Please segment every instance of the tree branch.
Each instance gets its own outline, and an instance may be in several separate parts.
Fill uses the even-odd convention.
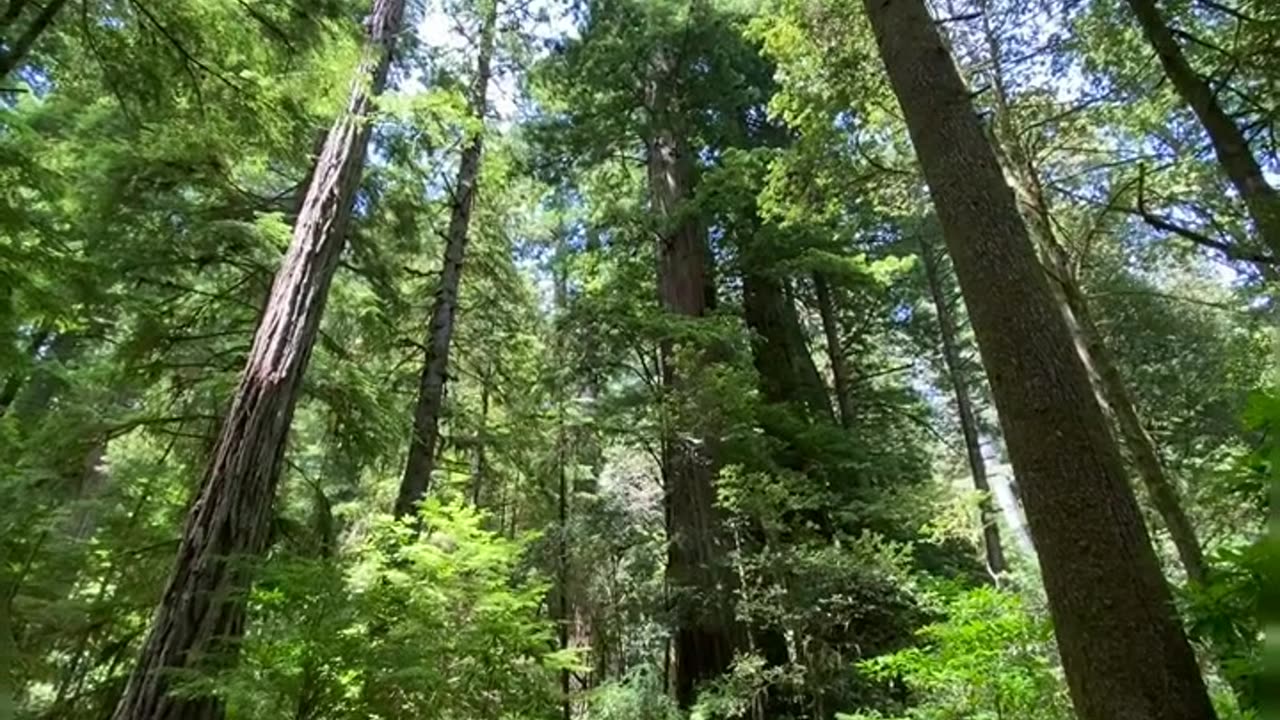
[[[1141,217],[1147,224],[1156,229],[1175,234],[1196,244],[1219,251],[1231,259],[1267,265],[1280,265],[1280,258],[1244,251],[1232,244],[1220,241],[1180,225],[1170,220],[1153,213],[1147,208],[1145,198],[1145,166],[1140,166],[1137,184],[1137,208],[1128,211]]]

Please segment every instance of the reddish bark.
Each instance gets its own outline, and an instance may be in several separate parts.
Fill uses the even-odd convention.
[[[367,21],[367,48],[351,87],[347,106],[330,130],[312,174],[287,253],[278,272],[236,392],[226,416],[199,491],[186,521],[173,575],[152,620],[137,663],[113,715],[115,720],[212,720],[223,716],[222,704],[212,697],[177,697],[171,694],[173,681],[182,674],[233,661],[235,646],[243,631],[251,563],[265,552],[286,437],[338,258],[364,162],[374,99],[385,85],[391,57],[404,15],[404,0],[377,0]]]

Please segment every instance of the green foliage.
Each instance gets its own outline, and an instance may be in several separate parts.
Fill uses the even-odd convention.
[[[390,93],[381,100],[348,238],[290,432],[269,551],[260,565],[238,661],[181,680],[184,691],[222,696],[232,718],[551,718],[563,714],[602,720],[765,717],[1069,718],[1049,627],[1034,595],[984,586],[973,494],[918,249],[928,205],[859,0],[584,0],[502,4],[492,114],[483,128],[464,111],[478,20],[489,0],[412,3],[423,38],[403,37]],[[317,141],[344,99],[368,1],[88,0],[67,5],[0,93],[0,712],[31,720],[90,720],[110,715],[170,571],[176,540],[284,247]],[[1225,717],[1263,688],[1276,551],[1263,532],[1277,487],[1277,396],[1255,391],[1275,381],[1274,288],[1259,273],[1152,229],[1136,217],[1139,176],[1148,206],[1231,243],[1251,243],[1245,215],[1224,185],[1196,123],[1162,80],[1119,0],[1067,3],[960,2],[944,27],[985,119],[994,115],[993,60],[1005,59],[1006,118],[1032,154],[1070,262],[1213,563],[1210,583],[1178,590],[1179,610],[1204,656]],[[668,582],[663,446],[673,434],[703,439],[717,466],[717,499],[734,579],[723,590],[744,638],[734,666],[682,712],[670,697],[673,607],[681,598]],[[410,413],[461,145],[480,131],[486,140],[450,364],[441,447],[421,535],[387,520],[411,422]],[[1277,11],[1267,0],[1244,0],[1232,14],[1209,2],[1168,4],[1196,69],[1209,77],[1263,156],[1274,159]],[[674,221],[695,223],[706,241],[715,308],[698,319],[666,313],[655,292],[656,237]],[[690,197],[667,219],[652,211],[646,153],[659,128],[678,134],[690,165]],[[943,267],[943,292],[959,322],[961,373],[972,386],[991,474],[1004,474],[999,427],[954,280]],[[746,278],[775,283],[790,344],[778,368],[758,361],[765,332],[749,317]],[[814,399],[768,397],[765,383],[812,363]],[[851,417],[829,418],[837,350],[843,355]],[[822,321],[815,274],[829,286],[835,346]],[[647,95],[659,78],[670,102],[658,109]],[[1175,559],[1148,507],[1161,558]],[[9,2],[25,22],[41,3]]]
[[[587,715],[594,720],[678,720],[681,716],[673,701],[662,687],[661,680],[651,668],[642,667],[621,678],[607,682],[592,690],[587,699]]]
[[[988,587],[962,592],[944,591],[940,609],[945,618],[919,630],[920,645],[860,663],[863,670],[873,677],[904,683],[912,695],[913,705],[900,717],[924,720],[955,718],[995,719],[1072,718],[1063,680],[1053,661],[1052,627],[1043,617],[1032,614],[1018,595]],[[879,714],[843,716],[850,720],[887,717]]]
[[[1241,534],[1216,552],[1213,558],[1213,573],[1205,585],[1187,587],[1181,598],[1192,635],[1201,639],[1221,657],[1221,680],[1225,685],[1223,696],[1228,695],[1227,687],[1235,693],[1235,702],[1223,700],[1228,709],[1256,707],[1266,699],[1267,646],[1259,640],[1270,635],[1274,621],[1267,594],[1276,581],[1277,560],[1274,533],[1251,537]],[[1244,420],[1258,441],[1252,453],[1239,459],[1233,467],[1225,468],[1226,481],[1219,486],[1235,501],[1253,509],[1252,517],[1265,516],[1272,512],[1276,482],[1277,454],[1276,430],[1280,421],[1280,406],[1273,391],[1254,394]]]
[[[252,597],[251,634],[245,639],[240,663],[234,669],[187,687],[189,691],[213,691],[226,699],[231,718],[273,718],[293,715],[309,718],[542,717],[558,702],[552,679],[561,668],[578,669],[576,655],[553,650],[553,627],[539,611],[547,585],[521,566],[529,540],[511,541],[483,528],[484,516],[466,506],[430,500],[419,515],[425,529],[420,536],[407,525],[382,521],[356,546],[346,549],[338,559],[281,556],[267,565]]]

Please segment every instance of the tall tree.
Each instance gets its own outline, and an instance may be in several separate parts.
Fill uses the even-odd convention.
[[[405,0],[376,0],[366,21],[367,38],[345,108],[328,132],[315,164],[294,226],[292,241],[277,273],[244,368],[196,498],[188,514],[172,576],[152,620],[138,660],[113,715],[116,720],[163,720],[219,718],[224,712],[218,699],[171,694],[175,674],[221,660],[234,646],[244,627],[249,566],[266,550],[281,459],[301,384],[315,341],[327,295],[344,241],[354,196],[363,169],[375,98],[386,85],[393,51],[403,23]]]
[[[476,124],[462,152],[456,179],[452,189],[452,203],[440,279],[427,328],[424,358],[414,416],[414,424],[407,461],[395,507],[396,516],[401,517],[411,513],[427,492],[433,471],[447,376],[449,354],[457,311],[459,290],[484,148],[484,127],[499,8],[496,0],[484,2],[476,68],[467,99],[470,118]]]
[[[1218,92],[1190,64],[1172,29],[1154,0],[1127,0],[1145,37],[1155,50],[1166,76],[1181,98],[1193,111],[1209,138],[1220,167],[1244,203],[1258,235],[1271,254],[1272,260],[1280,260],[1280,193],[1268,180],[1244,133],[1220,102]]]
[[[1066,325],[1049,288],[1014,197],[972,105],[972,99],[923,0],[866,0],[865,6],[891,86],[899,102],[934,203],[979,344],[1037,548],[1063,666],[1076,710],[1084,720],[1126,719],[1203,720],[1216,717],[1187,638],[1181,628],[1134,497],[1127,484],[1123,462]]]
[[[989,483],[972,392],[963,364],[958,341],[958,330],[953,309],[953,302],[948,296],[940,274],[940,251],[929,238],[921,238],[921,256],[930,293],[937,315],[938,335],[945,371],[954,393],[956,409],[965,446],[966,456],[975,489],[982,494],[979,504],[979,513],[983,534],[983,545],[988,569],[995,577],[1006,570],[1006,562]]]
[[[765,397],[771,402],[793,402],[804,408],[816,419],[834,420],[827,390],[817,369],[803,333],[794,301],[781,280],[764,273],[747,271],[742,278],[745,320],[757,337],[753,344],[755,364],[760,375]]]
[[[662,459],[669,542],[666,577],[676,599],[674,608],[675,694],[681,708],[693,705],[698,685],[725,672],[732,661],[735,643],[728,597],[728,574],[723,567],[724,551],[721,524],[715,501],[715,462],[708,437],[696,437],[678,426],[689,419],[677,417],[664,432]],[[709,310],[710,272],[705,234],[697,217],[688,206],[693,194],[693,153],[681,126],[682,112],[679,84],[680,59],[675,48],[660,45],[651,56],[644,92],[648,123],[645,151],[650,208],[663,225],[657,237],[657,283],[660,306],[669,313],[688,318],[704,317]],[[688,380],[678,367],[674,344],[668,339],[662,346],[662,387],[675,396],[687,389]]]
[[[1174,479],[1167,474],[1158,446],[1143,421],[1129,386],[1116,364],[1095,319],[1080,278],[1081,258],[1073,258],[1056,223],[1039,167],[1016,118],[1005,68],[1005,53],[993,27],[990,3],[984,3],[981,14],[993,103],[993,145],[1000,158],[1050,283],[1102,407],[1110,418],[1137,475],[1170,536],[1186,574],[1193,583],[1203,585],[1209,575],[1201,543],[1185,509]]]

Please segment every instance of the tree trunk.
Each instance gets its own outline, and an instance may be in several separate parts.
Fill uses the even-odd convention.
[[[27,379],[26,367],[28,361],[32,366],[37,363],[48,339],[53,332],[44,328],[40,328],[33,333],[27,354],[27,361],[9,374],[0,390],[0,417],[3,417],[13,404]]]
[[[996,578],[1006,570],[1006,562],[991,494],[976,416],[973,407],[971,390],[963,366],[957,338],[957,326],[939,275],[937,250],[927,237],[921,242],[921,255],[938,320],[939,337],[946,373],[952,385],[959,419],[974,487],[982,496],[979,507],[986,562],[990,573]]]
[[[1012,462],[1016,468],[1040,562],[1061,658],[1075,708],[1082,720],[1206,720],[1215,717],[1193,653],[1177,619],[1168,590],[1125,475],[1124,464],[1066,324],[1039,263],[1016,202],[973,107],[970,96],[923,0],[864,0],[891,85],[899,101],[939,217],[990,381]]]
[[[1078,286],[1073,283],[1066,289],[1070,306],[1078,324],[1103,397],[1139,477],[1172,540],[1182,565],[1191,583],[1203,586],[1208,577],[1208,568],[1197,533],[1186,512],[1178,489],[1166,472],[1154,440],[1139,417],[1134,400],[1089,312],[1085,299]]]
[[[286,436],[341,248],[365,157],[374,98],[385,85],[391,57],[404,15],[404,0],[377,0],[367,21],[368,37],[364,55],[352,84],[347,106],[330,130],[314,172],[287,253],[278,272],[236,392],[226,416],[197,497],[187,517],[174,572],[155,614],[137,663],[113,715],[115,720],[204,720],[223,716],[222,704],[212,697],[177,697],[170,694],[174,674],[198,670],[211,662],[230,661],[244,625],[247,586],[251,578],[248,564],[265,552]]]
[[[1115,364],[1104,339],[1093,320],[1087,299],[1081,288],[1076,270],[1058,236],[1038,169],[1020,140],[1008,105],[999,47],[993,32],[986,26],[995,90],[995,149],[1002,158],[1008,181],[1023,212],[1049,281],[1103,410],[1113,422],[1126,451],[1156,510],[1170,534],[1188,578],[1194,583],[1203,584],[1207,578],[1206,564],[1198,537],[1185,511],[1174,481],[1166,473],[1154,440],[1144,427],[1126,383]]]
[[[558,642],[560,651],[567,651],[570,646],[570,609],[568,585],[569,581],[569,532],[568,528],[569,506],[569,486],[567,468],[567,446],[562,406],[560,414],[558,433],[558,527],[559,535],[557,545],[557,604]],[[572,714],[570,671],[566,668],[560,671],[560,682],[562,697],[561,709],[563,720],[571,720]]]
[[[829,396],[806,343],[793,300],[787,295],[780,281],[765,275],[746,272],[742,276],[745,320],[756,336],[753,340],[753,355],[765,398],[772,403],[790,402],[802,406],[813,419],[834,421]]]
[[[731,664],[735,645],[728,589],[732,586],[732,575],[722,563],[727,553],[721,519],[715,505],[715,466],[709,438],[696,438],[676,426],[689,420],[677,417],[664,431],[662,461],[669,546],[666,576],[673,606],[673,664],[672,683],[677,703],[683,708],[692,707],[698,686],[723,674]],[[658,236],[658,296],[663,309],[670,313],[686,317],[703,317],[709,310],[707,248],[700,225],[683,206],[692,193],[692,157],[686,142],[674,129],[678,108],[669,93],[674,66],[667,52],[659,50],[654,59],[654,74],[647,83],[646,102],[653,128],[645,144],[651,211],[665,223]],[[675,368],[673,342],[663,341],[661,353],[663,388],[671,395],[679,395],[686,381]]]
[[[457,309],[459,289],[483,153],[483,129],[487,106],[486,99],[494,50],[498,9],[496,1],[484,17],[475,77],[470,90],[469,111],[481,128],[465,147],[461,156],[446,239],[441,276],[430,318],[408,457],[394,511],[397,518],[412,514],[429,489],[435,461],[448,367],[448,360]]]
[[[841,425],[846,429],[851,428],[853,419],[852,390],[839,324],[827,279],[823,273],[815,272],[813,278],[815,293],[824,334],[829,361],[832,367],[834,390]]]
[[[472,481],[471,493],[473,506],[479,510],[481,506],[487,467],[488,422],[490,407],[490,398],[492,390],[492,378],[493,372],[491,368],[487,368],[482,378],[481,395],[481,408],[473,458]]]
[[[0,80],[2,80],[24,60],[37,40],[51,24],[56,15],[66,3],[66,0],[48,0],[45,5],[24,32],[10,43],[7,38],[3,38],[3,43],[6,47],[4,51],[0,52]]]
[[[1128,0],[1147,40],[1154,48],[1168,78],[1178,94],[1192,109],[1208,136],[1221,168],[1243,201],[1261,239],[1275,257],[1280,258],[1280,193],[1269,184],[1243,133],[1219,103],[1215,91],[1191,66],[1154,0]]]

